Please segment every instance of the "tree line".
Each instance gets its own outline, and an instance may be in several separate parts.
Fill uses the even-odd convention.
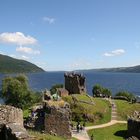
[[[101,86],[102,85],[96,84],[95,87],[94,85],[92,89],[93,97],[111,97],[112,95],[112,94],[111,90],[108,89]],[[132,103],[136,102],[136,97],[134,96],[135,95],[126,91],[120,91],[117,93],[116,94],[113,98],[115,99],[119,99],[126,100],[130,102],[134,102]]]

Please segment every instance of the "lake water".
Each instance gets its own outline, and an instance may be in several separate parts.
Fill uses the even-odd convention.
[[[92,95],[92,88],[95,84],[99,84],[105,87],[110,89],[113,93],[114,94],[119,91],[123,90],[128,91],[135,94],[140,96],[140,73],[119,73],[101,72],[86,72],[88,73],[84,73],[86,80],[87,90],[90,95]],[[64,84],[64,72],[46,72],[44,73],[37,73],[27,74],[29,81],[30,86],[33,90],[40,91],[47,89],[50,89],[52,85],[57,84]],[[4,74],[0,74],[0,88],[2,79],[5,75]]]

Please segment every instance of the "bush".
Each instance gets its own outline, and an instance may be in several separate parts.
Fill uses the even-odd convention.
[[[50,90],[50,91],[52,95],[56,93],[57,92],[57,88],[63,88],[63,84],[55,84],[57,85],[53,85]]]
[[[123,96],[124,98],[125,99],[130,102],[132,102],[132,103],[136,101],[136,100],[135,96],[131,93],[125,91],[122,91],[118,92],[115,96],[115,98],[120,97],[122,98]]]
[[[110,90],[101,86],[97,84],[98,85],[93,86],[92,92],[93,94],[93,96],[98,97],[110,97],[112,94]]]
[[[26,76],[24,75],[17,75],[19,76],[11,77],[5,77],[2,81],[2,93],[1,95],[5,102],[7,104],[23,109],[30,107],[32,104],[40,100],[41,98],[39,94],[36,94],[32,91],[30,89],[28,85],[28,80]]]
[[[92,90],[93,96],[97,97],[101,97],[102,93],[102,89],[103,90],[101,86],[97,84],[97,85],[94,86]]]

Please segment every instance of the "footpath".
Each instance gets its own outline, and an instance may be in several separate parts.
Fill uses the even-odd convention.
[[[79,132],[75,131],[72,132],[72,137],[74,137],[78,139],[79,140],[90,140],[90,139],[87,133],[88,130],[94,129],[107,127],[113,125],[117,123],[127,123],[127,121],[118,121],[117,118],[117,108],[115,103],[113,99],[108,99],[111,105],[111,111],[112,109],[111,114],[111,121],[107,123],[99,125],[92,126],[86,127],[85,128],[85,129]]]

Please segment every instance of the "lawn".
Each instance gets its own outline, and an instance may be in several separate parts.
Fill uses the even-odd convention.
[[[37,131],[32,131],[30,130],[28,131],[30,135],[36,137],[36,140],[68,140],[62,137],[49,135],[50,134],[43,134]],[[78,140],[76,138],[72,138],[72,140]]]
[[[90,126],[93,125],[106,123],[110,121],[111,119],[111,110],[109,101],[99,98],[94,98],[92,96],[90,100],[90,98],[85,95],[74,94],[76,95],[74,95],[78,101],[82,100],[83,101],[90,102],[91,104],[91,99],[94,103],[93,105],[79,102],[78,103],[77,102],[78,106],[74,106],[73,103],[72,97],[70,96],[65,97],[64,100],[68,102],[71,106],[72,112],[78,113],[80,113],[78,114],[83,113],[94,116],[94,122],[88,122],[87,121],[86,126]]]
[[[88,133],[91,138],[92,133],[93,134],[94,140],[124,140],[126,138],[127,132],[127,124],[117,124],[107,127],[98,129],[90,130],[89,129]]]
[[[138,103],[136,103],[132,104],[126,101],[122,100],[115,100],[115,102],[117,106],[117,108],[118,120],[127,120],[127,115],[130,115],[134,113],[134,111],[140,111],[140,104]]]

